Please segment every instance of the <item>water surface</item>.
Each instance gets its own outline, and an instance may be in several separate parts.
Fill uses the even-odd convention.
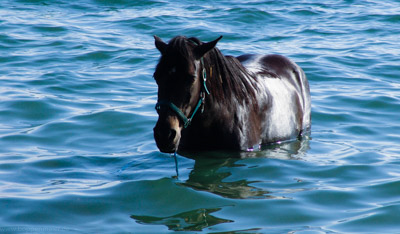
[[[45,232],[88,233],[193,231],[247,233],[346,233],[351,232],[400,233],[400,85],[399,81],[400,61],[400,3],[394,0],[382,1],[288,1],[179,1],[81,0],[77,1],[55,0],[5,0],[0,3],[0,205],[0,232],[10,233]],[[287,56],[300,65],[308,75],[312,96],[312,132],[310,136],[294,142],[266,147],[261,151],[245,153],[229,153],[231,157],[241,155],[247,158],[209,158],[222,153],[194,153],[188,157],[178,156],[178,179],[173,158],[158,151],[152,136],[152,130],[157,118],[154,108],[158,88],[151,77],[160,54],[154,47],[153,34],[167,40],[177,35],[195,36],[205,41],[225,36],[217,45],[223,53],[237,56],[244,53],[270,54],[275,53]]]

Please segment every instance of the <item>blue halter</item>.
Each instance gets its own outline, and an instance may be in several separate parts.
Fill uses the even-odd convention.
[[[205,102],[205,93],[209,95],[210,94],[207,88],[206,83],[207,78],[206,75],[206,70],[204,66],[204,61],[202,57],[201,59],[201,63],[203,68],[202,70],[203,82],[202,89],[200,93],[200,97],[198,102],[190,118],[186,117],[186,115],[174,104],[170,101],[166,100],[161,100],[156,104],[155,108],[158,112],[164,106],[171,109],[173,111],[174,111],[184,124],[184,128],[186,128],[190,125],[193,118],[200,108]]]

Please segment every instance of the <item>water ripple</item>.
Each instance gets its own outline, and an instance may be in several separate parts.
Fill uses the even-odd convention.
[[[92,1],[4,0],[0,4],[0,203],[3,213],[0,223],[0,232],[46,232],[129,232],[138,230],[143,232],[192,231],[217,232],[272,232],[276,233],[317,232],[396,232],[399,228],[399,157],[400,123],[397,114],[400,110],[398,73],[400,5],[397,1],[303,1],[299,3],[283,0],[277,1],[243,0],[196,3],[188,1],[175,2],[161,1],[96,0]],[[206,41],[224,35],[218,46],[224,53],[234,55],[246,53],[276,53],[288,56],[304,69],[310,82],[313,102],[311,135],[293,142],[268,146],[254,152],[209,152],[178,156],[178,178],[173,158],[158,151],[153,139],[152,129],[157,118],[154,107],[157,97],[157,87],[152,77],[159,53],[154,47],[154,33],[167,40],[177,35],[197,36]]]

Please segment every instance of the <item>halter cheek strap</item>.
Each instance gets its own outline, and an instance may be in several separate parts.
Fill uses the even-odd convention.
[[[200,93],[200,97],[198,102],[190,118],[186,117],[186,115],[174,104],[170,101],[166,100],[161,100],[156,104],[155,108],[158,112],[164,106],[170,109],[175,112],[180,119],[181,119],[184,124],[184,128],[186,128],[190,125],[193,118],[200,108],[205,102],[205,94],[210,94],[207,88],[206,83],[207,78],[206,75],[206,70],[204,66],[204,61],[202,57],[201,59],[201,63],[203,67],[202,71],[203,81],[202,89]],[[204,109],[203,105],[203,109],[201,111],[202,113]]]
[[[163,100],[159,101],[156,105],[156,107],[155,107],[157,111],[161,109],[162,106],[165,106],[169,108],[175,112],[182,121],[184,124],[184,128],[187,128],[190,124],[194,116],[199,109],[203,102],[202,97],[198,102],[190,118],[187,118],[185,115],[176,105],[169,101]]]

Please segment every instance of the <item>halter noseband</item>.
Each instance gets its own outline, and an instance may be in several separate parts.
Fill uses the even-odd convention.
[[[200,97],[198,102],[190,118],[186,117],[184,113],[174,104],[170,101],[166,100],[161,100],[156,104],[155,108],[157,111],[161,110],[161,107],[164,106],[168,108],[169,108],[176,113],[178,117],[182,120],[184,124],[184,128],[186,128],[190,125],[193,118],[202,105],[205,103],[205,94],[210,94],[207,88],[206,83],[207,78],[206,75],[206,69],[205,69],[203,57],[200,59],[203,68],[202,71],[203,80],[203,84],[200,93]],[[201,111],[202,113],[204,110],[204,105],[203,107]]]

